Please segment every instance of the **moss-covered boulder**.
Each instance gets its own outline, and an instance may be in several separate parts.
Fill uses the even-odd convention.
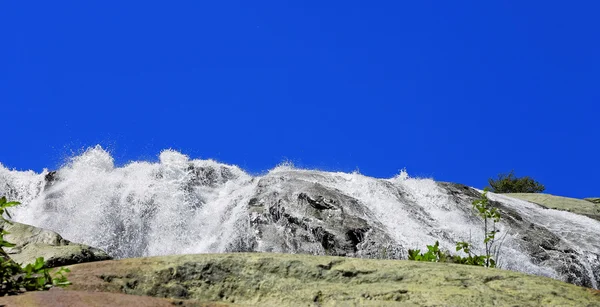
[[[103,251],[99,249],[85,245],[73,243],[63,238],[55,232],[49,230],[15,222],[11,224],[0,221],[0,228],[6,230],[9,234],[4,236],[5,240],[17,245],[14,247],[5,249],[9,257],[16,262],[24,265],[35,262],[36,257],[44,257],[47,267],[54,267],[94,261],[108,260],[112,258]]]
[[[282,306],[384,306],[401,304],[405,306],[600,306],[600,292],[551,279],[504,270],[462,265],[394,260],[380,260],[322,256],[258,253],[237,253],[233,254],[206,254],[137,258],[87,263],[70,266],[69,280],[74,284],[64,292],[75,291],[105,292],[149,296],[181,300],[185,302],[210,302],[241,305]]]

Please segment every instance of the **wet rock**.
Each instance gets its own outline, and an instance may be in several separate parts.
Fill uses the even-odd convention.
[[[216,165],[212,166],[198,166],[190,163],[187,170],[191,175],[190,181],[190,185],[195,186],[204,186],[215,187],[228,181],[236,177],[233,171],[229,167]]]
[[[280,176],[264,177],[259,181],[257,191],[248,204],[248,210],[251,215],[251,227],[258,235],[257,239],[259,243],[265,234],[270,234],[269,241],[273,241],[273,233],[278,237],[274,241],[281,243],[277,245],[262,246],[258,244],[258,251],[273,251],[289,253],[307,253],[311,254],[374,258],[385,258],[400,259],[406,255],[406,251],[400,246],[393,244],[383,225],[376,222],[366,222],[377,220],[372,217],[372,212],[358,200],[323,185],[298,178],[292,178]]]

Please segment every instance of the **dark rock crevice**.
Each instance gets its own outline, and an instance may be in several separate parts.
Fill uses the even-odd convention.
[[[326,210],[339,209],[336,205],[336,201],[332,199],[326,199],[322,196],[318,196],[314,199],[310,197],[306,194],[301,192],[298,196],[298,200],[301,201],[306,201],[309,205],[318,210]]]

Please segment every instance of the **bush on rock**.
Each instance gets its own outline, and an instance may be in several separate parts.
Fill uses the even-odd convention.
[[[509,172],[511,173],[506,174],[502,174],[498,175],[498,179],[494,180],[492,177],[488,181],[491,187],[491,192],[498,193],[542,193],[545,189],[544,185],[527,176],[518,178],[514,175],[514,171]]]

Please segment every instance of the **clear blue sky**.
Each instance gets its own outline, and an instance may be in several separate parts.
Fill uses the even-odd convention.
[[[548,193],[574,197],[600,196],[599,174],[600,108],[600,2],[592,1],[382,1],[35,1],[2,1],[0,8],[0,111],[3,123],[0,162],[13,169],[58,168],[70,154],[99,143],[112,151],[119,165],[135,159],[156,160],[161,149],[174,148],[195,158],[210,158],[240,166],[253,174],[263,172],[288,159],[301,167],[360,172],[374,177],[391,177],[405,166],[410,174],[483,187],[491,176],[514,169],[518,176],[530,175],[547,186]]]

